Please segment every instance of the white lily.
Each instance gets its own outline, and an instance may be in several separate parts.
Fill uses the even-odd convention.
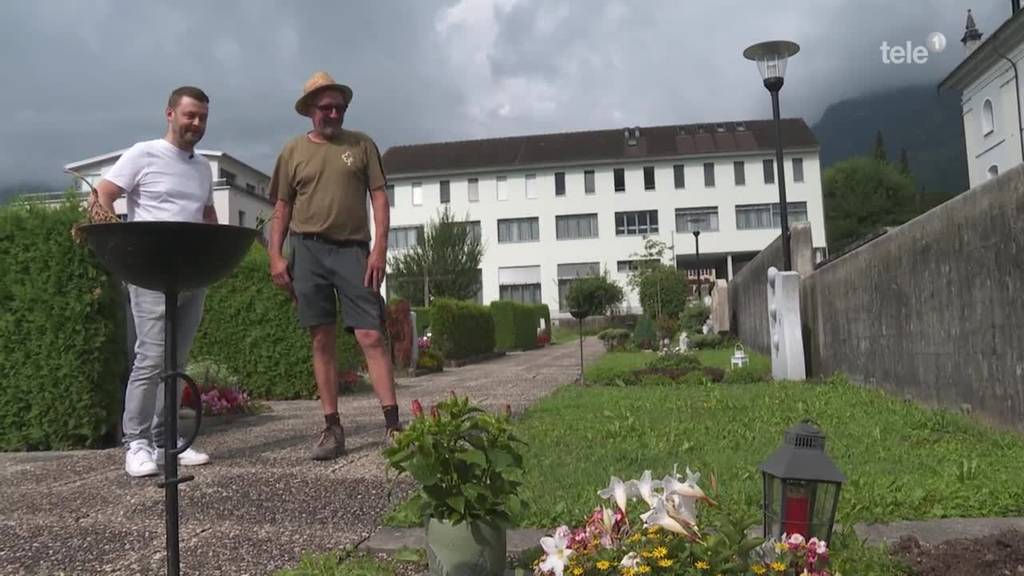
[[[657,480],[652,480],[650,470],[645,470],[643,474],[639,480],[630,480],[628,484],[629,486],[629,494],[638,496],[644,500],[648,505],[653,506],[656,495],[653,491],[662,487],[662,482]]]
[[[670,516],[679,521],[692,525],[696,524],[696,497],[685,496],[678,494],[670,494],[665,497],[665,507]]]
[[[642,515],[641,518],[644,522],[644,527],[649,528],[653,526],[657,526],[678,534],[690,535],[690,530],[670,514],[667,506],[665,500],[659,498],[652,509],[648,512]]]
[[[553,572],[557,576],[563,576],[565,567],[574,551],[566,547],[568,543],[563,531],[558,530],[554,537],[544,537],[540,539],[540,543],[545,553],[544,561],[540,565],[541,570]]]
[[[626,484],[616,476],[611,476],[609,487],[598,492],[599,497],[607,499],[612,497],[620,509],[625,512],[627,503],[628,493]]]
[[[620,567],[627,568],[635,568],[641,563],[641,559],[639,555],[635,552],[631,552],[625,556],[620,563]]]

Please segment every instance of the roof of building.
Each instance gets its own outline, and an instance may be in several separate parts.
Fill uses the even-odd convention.
[[[585,131],[398,146],[389,148],[382,157],[389,177],[427,173],[472,171],[488,169],[523,168],[528,166],[597,163],[610,161],[742,153],[775,150],[775,128],[773,120],[756,120]],[[820,145],[812,132],[801,117],[781,120],[782,140],[785,148],[817,149]]]
[[[964,89],[987,71],[998,62],[1005,62],[999,52],[1006,52],[1020,44],[1024,27],[1024,10],[1018,10],[999,26],[988,38],[984,40],[955,68],[939,83],[939,89]],[[972,15],[969,19],[965,27],[968,31],[975,23]],[[975,24],[974,29],[978,31]]]
[[[83,167],[101,163],[118,158],[129,148],[123,148],[118,150],[66,164],[64,169],[77,170]],[[195,151],[201,155],[206,157],[221,158],[227,158],[239,164],[257,172],[269,178],[269,175],[245,162],[231,155],[219,150],[196,149]]]

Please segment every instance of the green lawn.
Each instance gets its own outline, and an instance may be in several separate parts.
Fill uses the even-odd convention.
[[[354,552],[350,548],[339,553],[307,554],[303,556],[298,566],[276,572],[274,576],[394,576],[399,573],[398,567],[402,564],[410,564],[423,565],[425,561],[421,552],[409,550],[400,550],[392,560],[380,561],[374,558]]]

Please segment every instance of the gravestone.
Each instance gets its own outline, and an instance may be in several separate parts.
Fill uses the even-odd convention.
[[[800,314],[800,276],[798,272],[780,272],[774,267],[770,267],[767,272],[767,296],[770,336],[770,349],[772,364],[772,377],[777,380],[804,380],[806,376]]]

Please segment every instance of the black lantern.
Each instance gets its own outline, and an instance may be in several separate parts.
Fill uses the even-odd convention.
[[[806,540],[815,537],[830,542],[841,486],[847,479],[825,453],[825,435],[808,419],[786,430],[783,444],[758,467],[763,475],[763,497],[764,537],[781,539],[783,535],[801,534]]]

